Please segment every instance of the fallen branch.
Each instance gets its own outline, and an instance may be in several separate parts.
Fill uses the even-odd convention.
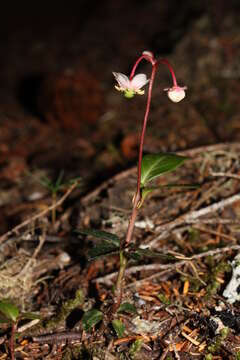
[[[218,172],[210,172],[210,175],[214,177],[223,177],[230,178],[238,180],[240,180],[240,176],[235,174],[230,173]]]

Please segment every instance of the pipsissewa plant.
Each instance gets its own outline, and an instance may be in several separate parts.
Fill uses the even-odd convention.
[[[140,140],[138,157],[137,178],[136,191],[133,200],[133,205],[131,214],[125,239],[120,241],[116,235],[94,230],[85,230],[81,232],[103,239],[103,243],[99,246],[94,247],[90,254],[93,259],[98,256],[111,254],[118,251],[120,255],[120,266],[117,280],[115,288],[115,297],[113,310],[115,313],[121,304],[123,283],[126,266],[129,258],[139,259],[144,256],[158,256],[163,254],[153,252],[148,249],[136,249],[132,243],[133,232],[138,212],[146,196],[155,189],[160,187],[149,187],[148,183],[165,173],[173,170],[182,164],[186,158],[173,154],[162,154],[143,155],[143,147],[145,134],[149,113],[151,102],[153,85],[159,64],[163,64],[167,66],[171,75],[173,83],[172,87],[165,89],[170,100],[174,102],[180,102],[185,96],[186,87],[180,87],[177,82],[173,69],[169,62],[165,59],[156,59],[152,53],[145,50],[135,63],[130,74],[129,78],[122,73],[112,72],[117,82],[116,89],[124,94],[125,98],[132,98],[135,94],[144,95],[143,87],[148,84],[148,93]],[[140,74],[134,75],[139,64],[143,59],[151,64],[152,69],[150,79],[144,74]]]
[[[164,90],[167,91],[169,99],[175,102],[181,101],[185,96],[185,91],[186,87],[182,87],[178,86],[175,74],[171,65],[166,59],[156,59],[152,53],[148,51],[144,51],[134,64],[129,78],[123,74],[114,72],[113,74],[118,84],[114,87],[119,91],[123,92],[126,97],[130,98],[137,94],[143,95],[145,91],[141,89],[149,82],[148,94],[140,141],[138,157],[137,186],[135,195],[133,201],[132,213],[130,217],[127,231],[125,241],[120,244],[120,266],[115,293],[116,294],[115,305],[116,309],[118,308],[121,302],[122,292],[122,286],[125,270],[127,263],[127,259],[124,253],[124,249],[131,243],[135,223],[138,211],[141,206],[145,196],[147,193],[152,191],[152,189],[147,187],[148,182],[162,175],[162,174],[173,170],[184,162],[185,158],[183,157],[172,154],[161,154],[147,155],[143,156],[143,147],[144,139],[151,101],[153,85],[158,67],[161,63],[167,66],[172,76],[173,86]],[[152,70],[150,79],[148,80],[145,74],[141,74],[135,75],[137,67],[142,60],[145,60],[151,64]]]

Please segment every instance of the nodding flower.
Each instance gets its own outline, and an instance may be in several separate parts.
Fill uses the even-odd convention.
[[[149,82],[145,74],[138,74],[134,76],[131,80],[125,75],[121,73],[113,72],[113,74],[118,84],[119,85],[115,85],[116,90],[121,91],[119,92],[124,92],[124,96],[128,98],[132,98],[135,94],[142,95],[144,94],[144,90],[141,88],[144,86]]]
[[[170,100],[176,103],[181,101],[181,100],[185,98],[186,94],[185,95],[185,91],[187,88],[186,86],[182,87],[181,87],[177,85],[170,88],[164,89],[164,91],[167,91],[167,94]]]

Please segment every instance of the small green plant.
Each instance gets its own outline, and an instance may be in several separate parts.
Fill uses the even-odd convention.
[[[133,200],[132,212],[129,219],[128,227],[125,239],[119,239],[116,235],[100,231],[92,230],[83,230],[80,232],[100,238],[102,242],[93,248],[90,252],[90,258],[94,259],[100,256],[104,256],[119,252],[120,264],[115,290],[115,297],[113,309],[114,314],[121,304],[123,284],[126,266],[129,259],[133,259],[138,260],[144,257],[166,256],[165,255],[148,249],[136,248],[132,240],[135,223],[138,213],[147,195],[161,187],[149,185],[152,181],[162,175],[172,171],[183,164],[186,158],[172,153],[148,154],[143,156],[143,147],[145,134],[151,103],[153,85],[158,67],[161,63],[167,66],[170,72],[173,83],[172,87],[166,89],[169,99],[174,102],[180,102],[185,96],[185,91],[186,87],[180,87],[177,82],[173,69],[169,62],[165,59],[156,59],[152,53],[145,50],[137,60],[133,67],[129,78],[122,73],[112,72],[117,82],[116,89],[124,94],[125,98],[133,98],[135,94],[144,95],[143,87],[149,83],[147,100],[140,140],[138,157],[137,178],[136,191]],[[152,70],[149,80],[145,74],[135,74],[137,68],[142,59],[151,64]],[[169,187],[176,186],[176,184],[170,184]]]
[[[89,331],[92,327],[99,323],[103,318],[103,316],[102,312],[96,309],[92,309],[84,313],[82,320],[83,325],[83,329],[86,331]]]
[[[20,312],[17,306],[16,306],[12,303],[6,300],[2,300],[1,302],[0,300],[0,325],[4,323],[7,324],[11,325],[11,330],[10,349],[11,359],[14,360],[15,358],[14,354],[15,342],[15,338],[17,327],[18,322],[19,320],[28,319],[38,319],[39,317],[34,314],[30,313],[20,313]]]
[[[53,205],[56,205],[58,193],[63,190],[67,188],[76,182],[80,182],[80,178],[76,178],[66,181],[64,181],[64,171],[62,170],[55,181],[46,176],[41,177],[39,180],[40,184],[49,190],[51,194],[52,200],[52,206],[53,206],[51,214],[52,225],[54,226],[56,221],[56,207]]]

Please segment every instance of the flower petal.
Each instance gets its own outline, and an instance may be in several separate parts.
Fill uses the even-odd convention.
[[[183,87],[175,86],[167,90],[167,93],[170,100],[176,103],[181,101],[186,96],[185,91],[186,87]]]
[[[145,74],[139,74],[135,76],[134,77],[130,83],[130,85],[131,89],[136,90],[140,89],[141,88],[149,82],[149,81],[146,76]]]
[[[125,75],[121,73],[113,72],[113,74],[120,88],[125,89],[129,89],[130,87],[130,82],[129,78]]]
[[[152,58],[154,58],[154,56],[152,52],[150,51],[146,51],[148,50],[144,51],[143,50],[142,55],[148,56]]]

